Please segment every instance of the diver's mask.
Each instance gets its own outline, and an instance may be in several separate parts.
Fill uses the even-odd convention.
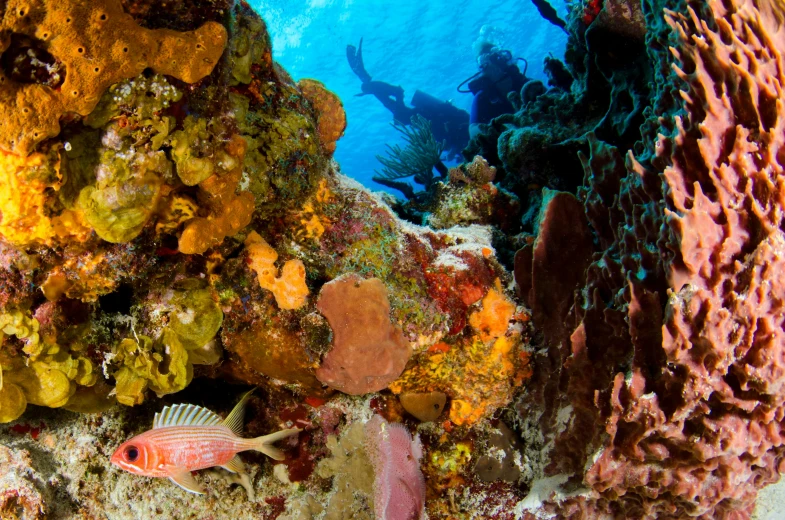
[[[511,52],[508,50],[502,50],[494,47],[491,51],[480,55],[477,59],[478,65],[482,72],[490,66],[494,66],[503,71],[513,63],[513,58]]]

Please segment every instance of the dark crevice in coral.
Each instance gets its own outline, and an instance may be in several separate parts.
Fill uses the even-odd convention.
[[[759,93],[757,105],[763,130],[767,132],[776,126],[778,114],[777,109],[776,97],[772,96],[765,90],[761,89]]]
[[[24,34],[14,33],[10,37],[10,42],[0,58],[0,65],[6,77],[19,83],[30,84],[40,84],[56,89],[65,81],[66,71],[63,64],[46,50],[44,42]]]
[[[157,29],[162,28],[180,31],[187,31],[196,29],[208,21],[225,22],[231,11],[231,6],[236,3],[235,0],[175,0],[163,2],[159,0],[122,0],[123,9],[132,16],[139,25],[148,29]]]
[[[118,313],[124,315],[129,315],[131,310],[133,299],[134,290],[132,285],[128,283],[121,283],[113,292],[103,295],[98,298],[98,304],[102,311],[106,313]]]

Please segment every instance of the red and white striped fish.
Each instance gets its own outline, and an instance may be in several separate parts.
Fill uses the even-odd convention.
[[[300,432],[299,428],[288,429],[264,436],[250,439],[241,437],[245,407],[251,392],[247,392],[225,420],[206,408],[188,404],[181,404],[165,407],[160,413],[156,413],[152,429],[122,444],[111,457],[111,463],[133,474],[152,477],[167,477],[187,491],[200,494],[205,492],[192,476],[191,471],[219,466],[242,477],[244,486],[250,491],[250,483],[237,453],[249,450],[259,451],[276,460],[283,460],[283,454],[270,444]]]

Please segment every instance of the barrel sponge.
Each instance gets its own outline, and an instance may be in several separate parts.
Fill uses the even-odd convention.
[[[112,84],[138,75],[146,68],[193,84],[211,73],[225,47],[227,36],[225,28],[217,22],[208,22],[194,31],[180,32],[167,29],[149,30],[139,26],[123,9],[120,0],[94,0],[90,2],[66,2],[51,0],[28,1],[10,0],[0,23],[0,34],[18,34],[34,39],[65,68],[65,80],[58,88],[36,83],[19,83],[0,73],[0,149],[27,156],[44,139],[58,135],[60,118],[68,112],[86,116],[95,108],[103,92]],[[0,40],[0,52],[6,52],[12,39],[7,36]]]

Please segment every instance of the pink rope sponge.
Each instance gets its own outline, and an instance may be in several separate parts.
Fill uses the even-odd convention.
[[[419,435],[413,438],[403,425],[396,423],[388,423],[382,416],[376,415],[365,424],[365,446],[375,470],[374,493],[375,512],[377,520],[417,520],[423,518],[425,499],[425,481],[419,465],[423,453]]]

